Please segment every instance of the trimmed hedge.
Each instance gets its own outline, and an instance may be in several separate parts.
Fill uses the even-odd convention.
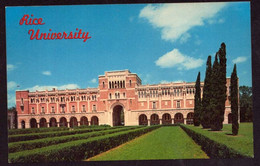
[[[65,127],[52,127],[48,128],[36,128],[20,129],[14,129],[8,130],[8,134],[9,136],[12,135],[25,134],[34,133],[49,132],[58,131],[62,131],[69,130],[69,128]]]
[[[249,156],[247,156],[231,148],[230,148],[223,144],[212,140],[206,136],[196,132],[193,130],[186,127],[184,126],[186,125],[180,125],[180,126],[195,142],[202,147],[202,150],[211,158],[222,158],[220,159],[227,158],[252,158]]]
[[[8,146],[9,153],[12,153],[20,151],[29,150],[37,148],[41,148],[46,146],[55,145],[61,143],[63,143],[76,140],[85,139],[98,136],[114,133],[122,131],[131,130],[129,129],[141,128],[139,127],[126,127],[122,128],[112,128],[108,130],[103,130],[95,132],[85,133],[84,134],[68,135],[66,136],[45,138],[41,139],[33,140],[18,142],[9,143]]]
[[[9,154],[9,162],[14,163],[42,162],[59,161],[76,161],[86,159],[115,147],[135,138],[144,134],[160,127],[161,126],[150,126],[148,127],[140,128],[128,131],[124,131],[116,133],[101,136],[92,138],[68,142],[62,144],[54,145],[42,148],[14,153]]]
[[[8,135],[16,135],[21,134],[38,133],[48,132],[59,131],[63,131],[72,129],[72,128],[64,127],[50,127],[48,128],[35,128],[19,129],[14,129],[8,130]],[[83,125],[79,126],[77,126],[73,127],[73,129],[92,128],[99,128],[110,127],[110,125],[98,125],[100,126],[94,125],[89,126]]]
[[[78,134],[90,132],[95,131],[99,131],[103,130],[112,129],[109,127],[97,127],[99,128],[95,128],[79,129],[71,129],[68,131],[57,131],[42,133],[34,133],[28,134],[12,135],[8,137],[8,142],[11,143],[11,142],[26,141],[31,140],[44,138],[51,137],[63,136],[67,135]],[[114,127],[112,128],[117,128],[118,127]]]

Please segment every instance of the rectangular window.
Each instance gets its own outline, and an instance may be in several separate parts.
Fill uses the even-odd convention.
[[[64,106],[61,106],[61,112],[64,113],[65,113],[65,111]]]
[[[93,111],[96,111],[96,105],[93,105]]]
[[[56,112],[55,111],[55,109],[53,105],[52,107],[52,113]]]
[[[44,111],[44,107],[42,107],[41,113],[42,113],[46,112]]]
[[[72,112],[75,112],[75,106],[72,106]]]
[[[156,102],[153,102],[153,109],[156,109]]]
[[[82,105],[82,111],[85,112],[86,112],[86,110],[85,105]]]
[[[35,112],[34,107],[32,107],[31,113],[34,114]]]
[[[180,101],[177,101],[177,108],[180,108]]]

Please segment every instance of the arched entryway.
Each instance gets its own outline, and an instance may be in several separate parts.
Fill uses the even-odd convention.
[[[25,129],[25,121],[23,119],[21,122],[21,128],[24,129]]]
[[[193,123],[194,114],[195,113],[191,112],[187,114],[186,124],[192,125]]]
[[[162,120],[162,124],[172,124],[172,122],[171,115],[169,113],[165,113],[164,115],[163,113]]]
[[[93,116],[91,119],[91,125],[99,125],[99,120],[97,116]]]
[[[122,106],[120,105],[116,105],[113,109],[113,126],[124,126],[125,122],[124,124],[124,111]]]
[[[145,114],[141,114],[139,117],[139,125],[148,125],[148,123],[147,116]]]
[[[228,124],[231,124],[232,122],[232,113],[229,113],[228,116]]]
[[[156,114],[152,114],[150,120],[151,120],[150,124],[152,125],[156,125],[160,124],[159,116]]]
[[[71,117],[70,120],[70,127],[72,128],[73,127],[77,127],[78,126],[78,122],[76,117]]]
[[[50,125],[49,123],[50,127],[57,127],[57,123],[56,119],[52,117],[50,120]]]
[[[45,118],[41,118],[40,121],[40,128],[45,127],[47,127],[47,122]]]
[[[83,116],[84,117],[81,117],[80,121],[80,125],[84,125],[88,126],[88,121],[87,117]]]
[[[60,118],[60,127],[68,127],[67,121],[65,117],[61,117],[63,118]]]
[[[32,118],[30,121],[30,128],[37,128],[37,122],[35,118]]]
[[[179,113],[177,113],[176,115],[175,113],[174,120],[174,124],[183,123],[184,123],[184,121],[183,114]]]

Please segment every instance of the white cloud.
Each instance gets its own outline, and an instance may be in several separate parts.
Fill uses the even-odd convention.
[[[179,71],[180,70],[184,69],[186,70],[193,69],[202,66],[203,62],[203,60],[201,59],[196,59],[192,57],[187,56],[181,53],[180,53],[178,49],[173,49],[173,50],[160,57],[156,62],[155,60],[156,65],[161,67],[162,68],[166,68],[177,67]]]
[[[139,15],[140,18],[144,18],[148,20],[150,24],[151,24],[156,28],[161,28],[161,37],[165,40],[174,42],[182,37],[192,28],[196,26],[203,26],[207,20],[214,18],[218,12],[224,8],[228,4],[226,3],[216,2],[218,3],[178,3],[170,4],[152,5],[148,5],[142,9]]]
[[[45,75],[50,76],[51,74],[51,72],[49,71],[43,71],[42,74]]]
[[[11,71],[15,69],[16,67],[15,66],[11,64],[7,64],[7,71]]]
[[[10,90],[14,90],[18,85],[16,82],[12,81],[11,81],[7,83],[7,89]]]
[[[35,90],[41,91],[48,90],[52,90],[53,88],[61,90],[70,89],[75,89],[80,88],[79,85],[75,84],[67,84],[65,85],[58,86],[54,86],[46,85],[48,86],[42,85],[44,86],[36,85],[35,86],[28,88],[25,89],[31,91],[37,91]]]
[[[97,79],[93,78],[90,82],[91,83],[97,83]]]
[[[234,63],[241,63],[246,61],[247,59],[247,57],[246,57],[240,56],[242,57],[238,57],[235,59],[231,61]]]

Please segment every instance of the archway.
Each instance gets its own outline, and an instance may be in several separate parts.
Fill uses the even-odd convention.
[[[50,125],[49,123],[50,127],[57,127],[57,123],[56,119],[52,117],[50,120]]]
[[[32,118],[30,121],[30,128],[37,128],[37,122],[35,118]]]
[[[68,127],[67,121],[65,117],[61,117],[63,118],[60,118],[60,127]]]
[[[78,122],[76,117],[71,117],[70,120],[70,126],[71,128],[77,126],[78,126]]]
[[[174,119],[174,121],[175,125],[177,123],[184,123],[184,121],[183,114],[179,113],[175,114]]]
[[[88,126],[88,121],[87,117],[83,116],[84,117],[81,117],[80,121],[80,125],[84,125]]]
[[[232,113],[229,113],[228,116],[228,124],[231,124],[232,122]]]
[[[24,129],[25,129],[25,121],[23,119],[21,122],[21,128]]]
[[[141,114],[139,117],[139,125],[148,125],[148,123],[147,116],[145,114]]]
[[[160,124],[159,116],[156,114],[152,114],[151,117],[150,121],[151,119],[151,123],[149,124],[153,125],[157,125]]]
[[[172,122],[171,115],[169,113],[165,113],[164,115],[163,113],[162,120],[162,124],[172,124]]]
[[[187,114],[187,117],[186,124],[192,125],[193,123],[194,114],[195,113],[191,112]]]
[[[45,118],[41,118],[40,121],[40,128],[45,127],[47,127],[47,122]]]
[[[93,116],[91,119],[91,125],[99,125],[99,121],[97,116]]]
[[[122,106],[120,105],[116,105],[113,109],[113,126],[124,126],[124,111]]]

